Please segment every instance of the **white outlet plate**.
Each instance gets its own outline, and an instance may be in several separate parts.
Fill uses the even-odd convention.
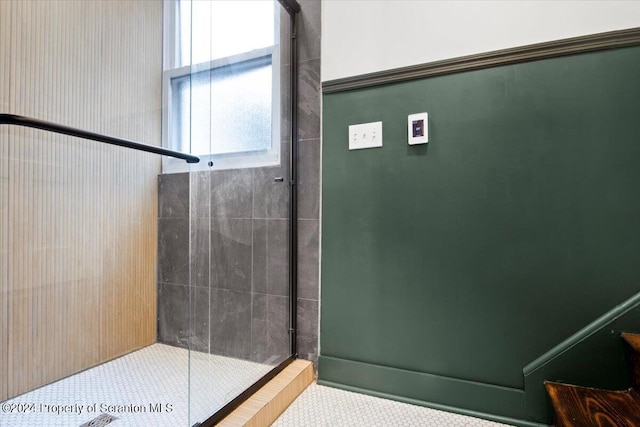
[[[382,121],[375,122],[353,125],[349,126],[349,150],[382,147],[383,143],[382,126]]]

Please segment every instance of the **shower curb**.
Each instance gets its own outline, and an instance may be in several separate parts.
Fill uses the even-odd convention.
[[[289,365],[219,423],[216,425],[226,427],[236,426],[259,427],[270,426],[304,390],[314,379],[313,363],[307,360],[297,359]]]

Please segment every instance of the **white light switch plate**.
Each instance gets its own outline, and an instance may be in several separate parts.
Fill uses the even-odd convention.
[[[362,149],[367,148],[382,147],[383,143],[382,130],[382,121],[374,122],[349,126],[349,150]]]

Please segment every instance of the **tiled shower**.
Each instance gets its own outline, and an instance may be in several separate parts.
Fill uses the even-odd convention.
[[[158,341],[188,348],[191,338],[191,348],[211,353],[265,363],[280,359],[289,352],[288,315],[289,290],[288,285],[288,189],[286,183],[274,182],[274,177],[288,176],[284,167],[197,172],[193,177],[196,217],[192,219],[188,216],[190,175],[186,174],[161,175],[159,179],[159,210]],[[190,224],[194,271],[189,287],[188,258],[172,256],[177,253],[189,253],[189,234]],[[190,325],[190,297],[195,301],[195,317]],[[199,205],[210,200],[210,206]]]
[[[0,325],[0,401],[11,403],[17,410],[0,414],[0,425],[80,425],[91,420],[86,410],[93,403],[106,403],[107,409],[134,403],[131,396],[144,396],[143,405],[155,405],[158,398],[172,399],[173,417],[155,419],[116,410],[117,425],[178,425],[187,419],[192,425],[217,410],[290,355],[289,280],[289,158],[291,138],[288,47],[281,38],[281,125],[279,165],[219,170],[190,169],[185,173],[162,173],[158,157],[35,130],[0,127]],[[0,113],[18,114],[153,145],[161,145],[163,8],[170,2],[130,0],[95,2],[7,1],[0,1]],[[298,226],[298,356],[317,359],[320,154],[320,1],[303,1],[298,20]],[[73,404],[86,407],[84,414],[17,413],[18,405],[33,402],[51,406]],[[91,388],[97,382],[109,393],[97,396]],[[144,385],[129,380],[145,376],[156,383]],[[288,15],[279,13],[285,32]]]
[[[285,182],[274,181],[279,177],[288,177],[289,165],[284,161],[280,166],[206,172],[198,172],[191,176],[184,174],[165,174],[159,176],[159,200],[158,341],[186,348],[190,342],[199,350],[264,363],[283,355],[289,345],[287,327],[289,321],[285,309],[288,305],[288,192]],[[318,352],[320,149],[320,0],[303,1],[298,24],[299,74],[298,131],[299,135],[298,224],[298,329],[297,344],[299,356],[316,362]],[[284,159],[289,156],[289,125],[284,114],[281,152]],[[189,279],[188,258],[174,255],[187,252],[190,243],[195,257],[195,278],[191,276],[191,286],[187,285]],[[184,312],[192,297],[201,305],[192,324]],[[195,198],[191,222],[189,215],[190,195]],[[288,99],[283,99],[283,109],[288,109]],[[185,237],[191,225],[191,241]]]

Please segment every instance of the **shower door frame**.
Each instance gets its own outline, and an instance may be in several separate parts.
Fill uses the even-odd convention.
[[[237,396],[204,421],[194,424],[194,427],[208,427],[216,425],[296,359],[298,355],[297,342],[297,244],[298,217],[297,208],[298,149],[298,75],[297,52],[297,15],[301,12],[301,7],[297,0],[276,0],[290,16],[290,108],[291,132],[289,162],[289,273],[289,320],[290,356]]]

